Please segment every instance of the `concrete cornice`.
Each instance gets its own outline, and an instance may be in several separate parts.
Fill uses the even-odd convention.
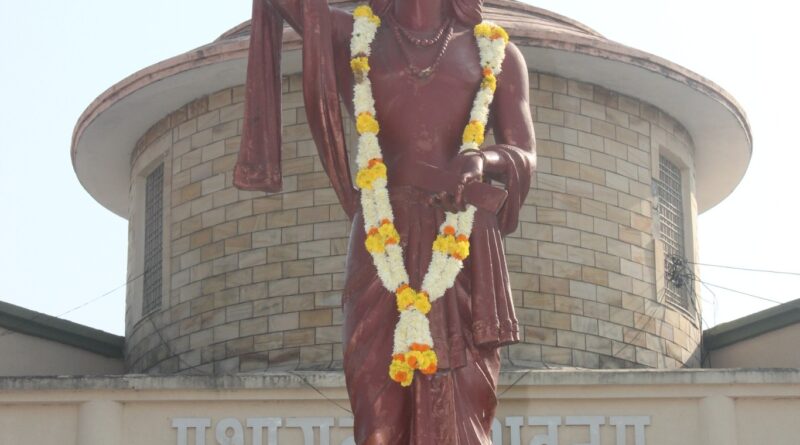
[[[82,377],[0,377],[0,391],[90,391],[94,390],[137,391],[271,390],[298,389],[312,387],[323,389],[341,389],[346,386],[343,372],[327,371],[299,371],[240,374],[221,376],[163,376],[137,375]],[[696,369],[674,370],[571,370],[517,370],[501,372],[499,385],[501,390],[509,386],[520,387],[563,387],[578,386],[586,388],[599,387],[606,389],[610,386],[620,385],[629,388],[633,386],[656,386],[661,387],[691,385],[727,386],[734,385],[796,385],[800,392],[800,369]]]

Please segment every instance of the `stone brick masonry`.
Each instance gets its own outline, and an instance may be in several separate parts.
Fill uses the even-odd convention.
[[[134,152],[132,182],[144,180],[136,160],[149,151],[162,149],[171,167],[164,234],[169,260],[165,267],[168,291],[160,311],[141,317],[127,317],[126,361],[129,372],[218,374],[273,369],[334,369],[341,366],[341,299],[349,224],[336,199],[320,163],[305,120],[298,75],[284,81],[283,111],[284,135],[283,155],[284,192],[277,195],[240,191],[232,186],[232,173],[240,141],[244,87],[223,90],[201,98],[166,116],[143,135]],[[692,153],[691,140],[681,125],[655,107],[595,86],[531,72],[531,94],[538,146],[538,172],[521,216],[520,228],[506,239],[508,262],[524,341],[503,350],[506,363],[522,366],[571,366],[590,368],[697,366],[700,330],[693,318],[663,302],[662,280],[657,284],[657,265],[652,184],[652,157],[662,150]]]

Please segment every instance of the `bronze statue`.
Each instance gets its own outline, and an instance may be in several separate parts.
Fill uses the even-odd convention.
[[[325,0],[254,0],[244,128],[241,150],[235,172],[235,185],[246,190],[280,191],[280,56],[283,19],[303,37],[303,86],[307,118],[321,158],[343,208],[353,222],[344,291],[344,368],[355,421],[355,439],[357,444],[489,444],[500,364],[498,348],[519,340],[501,237],[517,228],[519,211],[527,194],[535,161],[534,136],[529,104],[527,67],[520,51],[512,44],[507,45],[490,110],[488,128],[492,128],[497,145],[459,153],[464,126],[483,76],[473,29],[481,20],[481,0],[374,0],[370,3],[381,24],[375,36],[369,72],[380,127],[379,140],[388,174],[389,197],[411,287],[418,289],[432,255],[431,247],[447,212],[462,211],[481,196],[467,196],[471,184],[492,179],[503,183],[508,196],[496,212],[480,205],[469,240],[470,252],[452,286],[431,307],[428,316],[438,367],[431,375],[417,375],[407,388],[391,380],[387,366],[392,359],[394,326],[399,316],[394,294],[384,287],[365,245],[364,214],[350,172],[338,100],[342,99],[352,114],[354,77],[350,51],[353,16],[347,11],[329,7]],[[430,178],[436,168],[447,173]]]

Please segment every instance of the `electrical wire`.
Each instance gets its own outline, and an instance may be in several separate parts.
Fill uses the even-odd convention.
[[[700,266],[720,268],[735,270],[744,271],[764,273],[768,273],[785,275],[800,276],[800,272],[779,271],[763,269],[747,268],[732,266],[702,263],[693,262],[687,260],[688,263]]]
[[[704,285],[728,291],[758,299],[763,301],[770,302],[776,304],[783,304],[784,302],[779,301],[749,293],[733,289],[726,287],[703,281],[696,277],[694,279]]]
[[[144,276],[146,272],[143,272],[111,290],[97,297],[91,299],[62,313],[53,316],[51,317],[60,318],[85,307],[106,297],[112,294],[126,286],[132,282]],[[43,317],[51,315],[42,313],[38,313],[24,321],[31,322]],[[17,334],[19,332],[8,329],[4,329],[4,332],[0,333],[0,337],[2,337]]]

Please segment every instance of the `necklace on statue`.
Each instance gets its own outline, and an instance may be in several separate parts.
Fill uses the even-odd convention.
[[[407,29],[403,27],[394,19],[392,19],[392,25],[395,30],[400,32],[407,41],[415,46],[425,48],[433,45],[439,42],[445,33],[445,30],[452,29],[453,20],[452,18],[447,21],[443,22],[439,29],[436,32],[432,38],[422,38],[414,36]]]
[[[450,19],[438,30],[436,35],[429,39],[420,39],[410,35],[407,30],[401,27],[396,21],[392,20],[391,26],[397,43],[407,63],[407,71],[415,77],[422,79],[430,77],[438,67],[452,39],[454,30],[453,19]],[[404,40],[408,40],[412,45],[422,48],[426,48],[432,46],[440,41],[444,37],[443,41],[431,65],[425,68],[420,68],[414,65],[412,61],[411,56],[404,44]]]
[[[470,204],[465,212],[453,213],[447,212],[432,247],[432,258],[419,289],[412,288],[404,260],[399,234],[394,224],[394,215],[389,197],[387,168],[384,162],[378,138],[380,127],[376,117],[375,102],[369,77],[371,46],[381,22],[369,6],[363,5],[353,10],[354,26],[351,41],[351,68],[354,74],[354,112],[359,135],[356,161],[358,168],[356,184],[360,190],[361,206],[366,235],[365,246],[372,258],[382,285],[394,294],[400,316],[395,328],[392,360],[389,366],[389,377],[405,387],[411,385],[415,371],[430,375],[437,371],[438,362],[427,316],[433,303],[452,287],[469,253],[471,235],[476,208]],[[482,79],[471,109],[470,118],[464,129],[460,151],[479,150],[483,140],[489,112],[508,41],[508,34],[499,26],[486,21],[474,27],[482,71]],[[448,26],[448,35],[443,44],[442,55],[452,34],[452,20]]]

